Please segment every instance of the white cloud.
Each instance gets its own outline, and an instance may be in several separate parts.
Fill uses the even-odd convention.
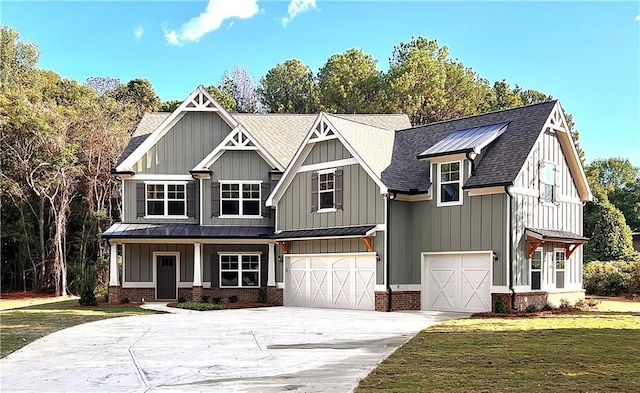
[[[636,21],[640,21],[640,15],[637,15],[635,19]]]
[[[285,26],[294,19],[297,15],[315,8],[316,6],[316,0],[291,0],[288,6],[288,16],[282,18],[281,21],[284,26]]]
[[[144,33],[144,30],[142,26],[138,26],[138,27],[134,29],[133,33],[136,39],[136,41],[140,41],[140,40]]]
[[[201,37],[210,32],[217,30],[225,19],[234,18],[240,18],[245,19],[254,16],[258,11],[257,0],[209,0],[206,10],[196,17],[191,18],[187,23],[183,24],[179,30],[171,29],[167,24],[163,24],[164,35],[168,43],[174,45],[181,45],[191,42],[197,42]]]

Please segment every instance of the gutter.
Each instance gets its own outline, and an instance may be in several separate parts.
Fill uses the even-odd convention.
[[[516,304],[516,294],[514,286],[514,273],[512,236],[513,232],[513,221],[511,216],[513,212],[513,197],[509,190],[509,186],[505,184],[504,188],[505,192],[508,197],[509,201],[509,218],[508,239],[507,243],[509,247],[508,253],[509,261],[509,289],[512,295],[511,298],[511,310],[515,312]]]
[[[387,203],[386,214],[386,234],[385,238],[386,244],[385,256],[386,264],[386,272],[387,294],[387,308],[386,312],[391,312],[392,308],[392,301],[393,295],[390,282],[391,275],[390,272],[390,229],[391,227],[390,222],[391,216],[390,212],[391,204],[391,195],[396,195],[391,192],[387,194],[386,203]]]

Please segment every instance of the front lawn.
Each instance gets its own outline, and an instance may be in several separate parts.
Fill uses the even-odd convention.
[[[361,382],[356,392],[522,392],[640,392],[640,313],[585,312],[581,313],[561,314],[540,318],[486,319],[476,318],[451,321],[424,330],[393,354]]]
[[[156,311],[146,310],[134,305],[122,306],[113,306],[103,305],[95,307],[83,307],[79,305],[77,299],[55,303],[45,304],[0,312],[0,357],[3,357],[40,338],[59,330],[84,323],[110,318],[135,315],[157,313]]]

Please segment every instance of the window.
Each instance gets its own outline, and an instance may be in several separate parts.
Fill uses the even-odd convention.
[[[260,190],[261,183],[221,183],[221,214],[224,216],[260,216],[261,195]]]
[[[186,216],[186,200],[185,183],[145,183],[146,191],[146,216]]]
[[[334,205],[335,195],[335,183],[334,181],[335,171],[331,171],[322,173],[321,171],[318,175],[319,187],[319,206],[318,204],[320,210],[325,209],[332,209],[336,206]]]
[[[564,288],[565,278],[565,271],[566,257],[564,249],[554,249],[555,258],[555,262],[556,282],[556,288]]]
[[[439,179],[440,183],[438,190],[438,206],[455,205],[462,204],[462,182],[461,178],[462,168],[462,161],[455,161],[457,162],[439,163],[438,166]]]
[[[534,252],[530,260],[531,282],[531,290],[540,290],[541,288],[542,257],[543,253],[542,248],[537,248]]]
[[[547,162],[542,162],[540,170],[540,201],[547,203],[553,203],[555,199],[555,164]]]
[[[220,254],[220,287],[258,287],[260,282],[260,254]]]

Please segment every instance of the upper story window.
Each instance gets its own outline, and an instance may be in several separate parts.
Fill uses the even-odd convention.
[[[327,212],[333,212],[338,209],[342,209],[343,193],[343,171],[340,167],[313,172],[311,176],[311,211],[320,213]]]
[[[221,216],[261,216],[261,184],[258,182],[221,182],[220,187]]]
[[[335,169],[329,172],[319,173],[318,179],[319,183],[319,210],[326,209],[331,209],[335,207],[334,203],[335,195]]]
[[[462,161],[453,161],[455,162],[438,163],[438,177],[439,181],[438,194],[438,206],[457,205],[462,204]]]
[[[260,283],[260,254],[220,254],[220,287],[258,287]]]
[[[178,216],[182,217],[186,216],[186,183],[145,183],[146,193],[145,203],[147,216],[158,216],[162,217],[171,216]]]
[[[555,200],[556,194],[555,183],[555,174],[556,168],[555,164],[548,162],[542,162],[540,168],[540,201],[547,203],[553,203]]]

